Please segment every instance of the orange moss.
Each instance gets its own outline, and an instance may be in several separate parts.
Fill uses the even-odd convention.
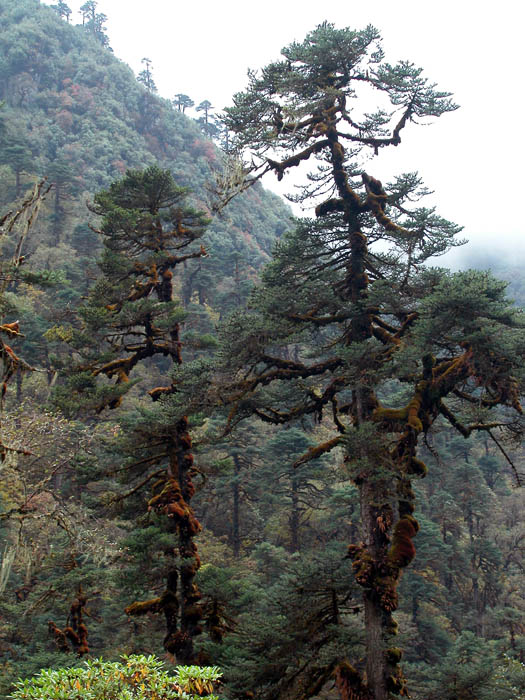
[[[173,391],[173,386],[169,386],[171,387],[157,387],[149,391],[148,393],[151,397],[153,401],[155,401],[159,399],[161,395],[172,393]]]
[[[397,337],[388,332],[387,330],[381,327],[374,326],[372,330],[373,335],[385,345],[391,345],[393,344],[397,346],[401,345],[401,340]]]
[[[181,449],[186,450],[187,450],[191,449],[192,445],[190,435],[187,433],[183,434],[179,434],[178,437],[178,445]]]
[[[342,437],[338,436],[328,441],[307,449],[309,450],[303,455],[295,462],[293,466],[297,467],[310,461],[318,458],[324,454],[330,451],[334,448],[340,443],[341,438]]]
[[[119,358],[105,364],[99,369],[93,371],[93,376],[96,376],[100,374],[104,374],[108,377],[111,377],[116,374],[119,375],[123,370],[125,373],[129,372],[129,367],[133,357]]]
[[[186,517],[187,513],[185,509],[177,502],[173,502],[168,504],[165,508],[166,514],[170,517],[176,517],[182,519]]]
[[[375,571],[374,560],[364,545],[358,545],[352,544],[348,546],[348,557],[352,559],[353,563],[352,566],[356,582],[363,587],[368,587],[371,585]]]
[[[183,465],[183,467],[186,471],[190,469],[193,466],[194,462],[194,458],[192,454],[190,453],[186,453],[188,454],[185,454],[182,461]]]
[[[398,606],[397,581],[399,576],[399,571],[395,569],[390,574],[375,581],[375,590],[381,606],[386,612],[392,612],[396,610]]]
[[[198,520],[193,516],[191,516],[188,520],[188,529],[191,535],[195,535],[199,533],[202,529],[202,527]]]
[[[159,597],[142,602],[134,602],[129,606],[125,608],[125,613],[128,615],[138,616],[143,615],[149,612],[160,612],[162,608],[161,598]]]
[[[404,407],[399,409],[394,409],[386,408],[379,406],[374,410],[372,415],[372,419],[377,422],[386,421],[394,421],[405,422],[408,417],[408,407]]]
[[[20,330],[19,321],[8,323],[0,325],[0,332],[5,332],[11,337],[15,337],[20,335]]]
[[[433,368],[433,377],[438,386],[444,383],[452,374],[461,375],[472,358],[472,349],[465,343],[459,343],[465,348],[465,352],[461,355],[451,360],[443,362]]]
[[[407,407],[407,424],[417,432],[421,432],[423,429],[422,423],[418,415],[420,410],[423,396],[423,392],[427,382],[420,382],[417,386],[415,395],[409,403]]]

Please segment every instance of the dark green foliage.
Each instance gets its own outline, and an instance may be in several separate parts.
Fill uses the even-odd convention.
[[[343,558],[343,546],[333,545],[301,557],[287,554],[281,549],[263,543],[253,553],[258,566],[252,585],[258,585],[257,595],[249,613],[241,613],[236,631],[225,641],[226,647],[219,658],[227,671],[228,682],[234,697],[243,697],[242,692],[253,688],[256,698],[279,698],[302,697],[311,685],[320,689],[328,681],[338,661],[345,657],[348,647],[358,650],[362,643],[358,622],[359,594],[356,586],[351,592],[348,588],[349,564]]]

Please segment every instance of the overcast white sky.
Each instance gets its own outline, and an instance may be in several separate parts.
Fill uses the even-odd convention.
[[[435,190],[439,213],[465,227],[464,234],[477,247],[492,239],[501,248],[525,258],[525,225],[519,212],[524,199],[522,168],[525,158],[522,130],[524,99],[523,25],[525,6],[520,0],[502,0],[490,3],[483,0],[444,0],[429,2],[418,0],[376,0],[368,3],[355,0],[269,0],[254,2],[228,0],[99,0],[97,10],[108,15],[108,33],[114,52],[138,73],[143,57],[151,58],[154,78],[161,96],[170,97],[179,92],[188,94],[196,103],[208,98],[218,110],[230,103],[232,94],[245,88],[247,68],[258,68],[278,58],[281,47],[303,36],[325,19],[339,26],[359,29],[371,23],[381,31],[387,60],[408,59],[423,67],[427,76],[441,88],[452,92],[461,109],[443,116],[429,127],[407,127],[400,147],[382,152],[367,168],[368,173],[385,180],[394,172],[419,171],[428,187]],[[66,0],[74,13],[73,22],[81,22],[77,10],[85,0]]]

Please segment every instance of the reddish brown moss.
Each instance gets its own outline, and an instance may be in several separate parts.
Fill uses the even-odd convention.
[[[416,551],[412,540],[418,532],[419,526],[416,519],[409,515],[404,515],[395,526],[391,546],[388,552],[388,558],[391,564],[398,568],[404,568],[412,561],[415,556]]]
[[[395,675],[393,674],[388,677],[386,682],[386,686],[389,691],[393,694],[405,697],[408,697],[408,692],[406,686],[406,682],[400,671]]]
[[[184,612],[185,617],[188,621],[197,622],[202,618],[202,607],[198,605],[187,606]]]
[[[164,640],[164,648],[170,653],[177,657],[183,657],[187,655],[186,652],[187,648],[192,645],[192,640],[188,632],[180,631],[167,635]]]
[[[373,329],[373,335],[385,345],[394,345],[398,346],[401,344],[401,340],[397,336],[393,335],[383,328],[382,327],[374,326]]]
[[[336,667],[334,673],[336,686],[339,692],[341,700],[371,700],[372,696],[363,681],[360,674],[347,660],[339,662]]]
[[[358,545],[352,544],[348,546],[348,557],[352,559],[353,563],[352,566],[356,582],[363,587],[368,587],[373,580],[375,572],[374,560],[364,545]]]
[[[87,627],[83,622],[83,615],[84,609],[87,603],[87,599],[83,594],[82,587],[79,587],[77,596],[71,605],[69,614],[66,626],[63,630],[59,629],[53,621],[48,621],[48,626],[49,632],[53,634],[55,642],[61,651],[69,652],[71,649],[68,642],[70,642],[79,657],[89,653],[89,649],[87,640],[88,636],[88,631]]]
[[[423,429],[423,425],[418,415],[421,408],[424,387],[420,385],[425,383],[420,383],[414,396],[407,406],[407,424],[417,432],[420,433]]]
[[[49,632],[53,635],[55,643],[57,647],[60,651],[67,652],[71,651],[65,632],[57,627],[57,625],[52,621],[48,621],[48,628]]]
[[[408,464],[407,471],[408,474],[422,477],[426,476],[428,470],[424,462],[414,457],[411,457]]]
[[[64,628],[63,632],[67,639],[72,642],[73,645],[77,647],[80,646],[80,638],[78,634],[74,631],[72,627],[68,626]]]
[[[398,571],[393,571],[390,575],[384,576],[375,580],[375,591],[382,609],[390,613],[396,610],[398,606],[398,596],[397,589]]]

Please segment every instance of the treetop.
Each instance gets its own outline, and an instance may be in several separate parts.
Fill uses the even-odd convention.
[[[266,171],[273,168],[280,177],[283,173],[264,157],[268,149],[290,151],[302,146],[304,157],[288,165],[295,165],[313,154],[321,160],[328,145],[327,134],[331,130],[344,142],[351,142],[353,158],[363,147],[371,148],[377,153],[379,148],[401,143],[400,133],[407,123],[428,117],[436,117],[457,108],[449,92],[440,91],[422,75],[422,70],[407,60],[392,64],[385,62],[379,32],[370,25],[363,30],[338,29],[332,24],[325,22],[307,35],[303,42],[294,42],[282,50],[283,60],[271,63],[259,72],[250,71],[248,89],[234,96],[234,107],[226,109],[226,124],[235,135],[234,146],[240,150],[249,146],[252,156],[266,159],[260,167]],[[379,94],[378,107],[369,112],[370,90]]]

